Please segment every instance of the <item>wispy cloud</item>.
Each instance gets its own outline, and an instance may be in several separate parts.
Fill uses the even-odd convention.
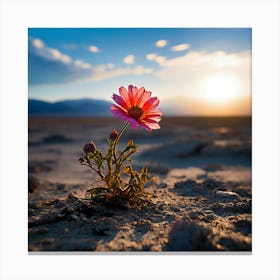
[[[147,54],[146,57],[147,60],[154,61],[160,65],[163,65],[165,63],[166,59],[166,57],[162,56],[158,56],[157,54],[151,53],[149,54]]]
[[[42,40],[35,38],[37,39],[33,39],[32,42],[33,46],[39,49],[44,48],[44,44]]]
[[[146,59],[149,60],[153,61],[157,56],[157,54],[151,53],[146,55]]]
[[[92,68],[91,64],[83,62],[84,61],[79,60],[75,60],[74,63],[75,65],[84,69],[88,69]]]
[[[35,39],[29,38],[29,84],[38,84],[65,83],[79,81],[100,81],[124,75],[144,75],[153,73],[154,69],[138,65],[132,68],[130,67],[115,67],[113,63],[94,65],[78,59],[74,59],[58,50],[58,49],[48,47],[43,41],[37,38]],[[134,64],[134,55],[129,55],[123,59],[125,64]]]
[[[88,48],[90,52],[96,53],[100,51],[100,49],[96,46],[92,45],[91,44]]]
[[[155,71],[151,68],[147,68],[141,65],[136,66],[133,68],[119,68],[111,69],[106,65],[98,65],[100,66],[94,68],[92,72],[92,75],[87,78],[87,80],[94,81],[101,81],[120,76],[129,75],[133,75],[137,76],[141,75],[150,74],[154,72]]]
[[[180,45],[176,45],[172,47],[171,48],[172,51],[181,51],[186,50],[190,48],[190,45],[188,44],[178,44]]]
[[[162,40],[159,40],[156,42],[155,43],[156,46],[160,48],[165,47],[167,45],[168,41],[166,40],[160,39]]]
[[[128,55],[123,59],[123,62],[126,64],[133,64],[135,59],[134,55],[130,55],[132,54]]]
[[[42,40],[41,40],[37,38],[33,39],[30,39],[30,44],[29,51],[30,49],[32,53],[50,60],[58,61],[66,64],[70,64],[72,61],[72,59],[67,55],[60,52],[59,50],[52,48],[47,47]]]
[[[39,84],[62,83],[69,82],[78,80],[86,77],[91,74],[91,65],[81,60],[74,60],[68,55],[63,53],[57,49],[48,47],[41,39],[35,38],[29,38],[29,44],[28,53],[29,51],[28,62],[29,63],[28,72],[29,84]]]

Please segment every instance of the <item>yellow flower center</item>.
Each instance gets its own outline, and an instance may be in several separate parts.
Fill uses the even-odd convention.
[[[136,106],[132,106],[134,107],[131,107],[128,111],[129,116],[133,117],[134,119],[139,120],[139,119],[142,115],[144,113],[142,108]]]

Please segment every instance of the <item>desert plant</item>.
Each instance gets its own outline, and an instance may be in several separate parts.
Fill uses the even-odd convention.
[[[157,97],[151,98],[151,92],[147,91],[143,87],[139,88],[130,85],[127,91],[123,86],[119,90],[120,95],[113,94],[113,99],[119,105],[111,105],[111,111],[114,116],[123,119],[125,123],[120,132],[113,130],[109,137],[106,138],[108,146],[108,152],[104,155],[101,151],[97,149],[95,143],[92,141],[86,144],[83,149],[85,154],[79,160],[81,164],[86,166],[96,172],[100,178],[99,183],[102,182],[104,184],[95,186],[87,191],[91,198],[101,203],[106,202],[111,202],[121,204],[130,207],[139,208],[150,203],[150,193],[145,190],[145,187],[150,180],[154,185],[157,179],[148,175],[148,169],[146,165],[139,172],[133,168],[131,156],[137,152],[137,147],[132,139],[130,139],[124,149],[119,151],[117,148],[121,137],[129,125],[134,130],[138,125],[149,131],[160,128],[158,123],[161,119],[162,112],[157,108],[159,101]]]

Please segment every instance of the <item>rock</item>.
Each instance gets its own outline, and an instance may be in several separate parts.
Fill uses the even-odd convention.
[[[168,243],[165,250],[176,251],[210,251],[215,250],[215,246],[212,243],[211,239],[212,232],[210,228],[206,226],[187,219],[182,219],[175,222],[169,233]]]
[[[228,191],[216,191],[216,195],[219,199],[220,200],[224,202],[229,201],[235,200],[240,198],[240,197],[237,193]]]
[[[37,178],[36,178],[32,175],[28,175],[28,191],[29,193],[33,193],[38,187],[40,184]]]
[[[72,214],[71,217],[71,219],[76,220],[78,220],[78,215],[74,214]]]

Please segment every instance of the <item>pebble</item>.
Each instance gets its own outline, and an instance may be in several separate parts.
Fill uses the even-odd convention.
[[[67,210],[67,212],[71,213],[75,211],[76,210],[72,207],[68,207]]]
[[[78,220],[78,216],[76,214],[72,214],[71,217],[73,220]]]
[[[216,194],[219,198],[224,199],[234,200],[240,198],[238,194],[234,192],[226,191],[216,191]]]

